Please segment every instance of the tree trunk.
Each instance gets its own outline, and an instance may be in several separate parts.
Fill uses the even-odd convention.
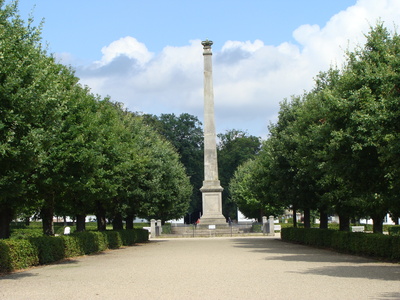
[[[258,222],[261,223],[262,223],[263,216],[265,215],[265,211],[264,208],[260,208],[258,219]]]
[[[319,228],[322,229],[328,229],[328,214],[322,210],[320,212],[320,224]]]
[[[129,215],[125,218],[126,224],[126,229],[133,229],[134,227],[133,220],[134,222],[134,215]]]
[[[97,227],[98,231],[105,231],[107,223],[106,225],[105,211],[101,204],[98,203],[97,206],[96,219],[97,217]]]
[[[86,229],[86,225],[85,221],[86,215],[84,214],[80,214],[76,215],[76,231],[81,232],[85,231]]]
[[[121,213],[116,213],[112,222],[113,228],[113,230],[122,230],[123,228],[123,219]]]
[[[10,224],[13,218],[13,211],[11,208],[7,207],[4,207],[0,208],[0,239],[6,239],[10,237],[11,232],[10,228]]]
[[[24,222],[26,226],[29,226],[30,224],[30,217],[28,216],[24,218]]]
[[[350,217],[347,215],[339,215],[339,230],[342,231],[350,231]]]
[[[372,216],[373,224],[373,233],[383,233],[383,217],[381,216],[375,215],[377,216]]]
[[[41,210],[42,225],[43,229],[43,234],[46,235],[50,236],[54,236],[53,215],[54,217],[54,207],[51,202],[53,201],[45,201],[45,203]]]
[[[304,208],[304,228],[311,228],[311,217],[310,208],[306,208],[305,210]]]
[[[297,225],[297,217],[296,213],[297,215],[296,209],[297,211],[297,207],[293,205],[292,209],[293,211],[293,227],[295,227],[296,229]]]

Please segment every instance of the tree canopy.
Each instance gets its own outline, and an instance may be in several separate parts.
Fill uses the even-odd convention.
[[[371,217],[374,222],[374,232],[382,232],[382,219],[389,211],[398,220],[400,203],[398,195],[399,177],[399,113],[398,108],[400,96],[399,82],[400,40],[397,33],[391,33],[379,22],[366,36],[367,42],[352,52],[346,51],[347,62],[342,69],[332,68],[317,75],[314,89],[299,96],[293,96],[290,101],[285,100],[281,105],[278,121],[270,126],[270,135],[253,165],[261,164],[262,168],[255,168],[250,175],[240,177],[238,173],[233,184],[245,184],[245,180],[263,174],[258,180],[262,189],[269,191],[269,202],[273,205],[283,204],[295,210],[300,209],[304,211],[306,228],[309,224],[310,210],[320,210],[321,227],[326,227],[328,214],[336,213],[340,216],[340,230],[348,230],[350,219],[357,219],[363,217]]]
[[[192,191],[186,170],[180,162],[176,149],[158,133],[144,122],[142,117],[127,111],[122,104],[91,94],[89,88],[80,86],[73,70],[59,63],[42,48],[40,27],[34,27],[32,18],[26,26],[19,16],[16,2],[6,5],[1,1],[0,16],[0,167],[0,238],[7,238],[10,234],[9,222],[20,213],[28,215],[39,212],[43,223],[43,232],[48,235],[53,235],[53,218],[55,214],[76,217],[78,230],[85,230],[84,222],[86,214],[97,214],[98,230],[104,230],[106,220],[111,220],[115,229],[122,229],[122,219],[126,220],[127,227],[131,229],[134,216],[166,220],[186,215]]]

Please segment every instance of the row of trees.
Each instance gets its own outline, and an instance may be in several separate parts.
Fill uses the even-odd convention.
[[[78,230],[85,230],[85,215],[96,214],[99,230],[104,230],[106,217],[113,221],[114,228],[122,228],[122,220],[126,220],[127,228],[131,228],[135,216],[167,220],[181,217],[187,211],[192,188],[176,150],[169,142],[143,121],[143,117],[126,111],[121,104],[91,94],[88,88],[81,86],[71,69],[56,62],[41,45],[41,26],[35,27],[31,18],[26,26],[18,14],[16,2],[6,5],[1,0],[0,5],[0,194],[0,238],[7,238],[10,233],[10,223],[16,215],[30,215],[38,211],[43,221],[44,234],[53,235],[52,221],[54,214],[76,216]]]
[[[327,227],[327,216],[335,213],[340,217],[340,230],[348,230],[350,220],[368,216],[373,219],[374,232],[382,232],[382,221],[388,211],[397,222],[400,212],[400,86],[400,36],[396,33],[391,33],[379,22],[366,36],[366,44],[354,51],[346,53],[346,64],[341,68],[332,68],[326,72],[320,73],[316,79],[314,89],[300,96],[296,96],[282,103],[277,123],[270,126],[270,136],[264,143],[258,156],[240,166],[230,184],[232,197],[242,211],[249,217],[254,217],[260,214],[275,214],[284,208],[291,207],[295,211],[300,208],[304,213],[306,227],[310,227],[310,211],[319,210],[322,229]]]

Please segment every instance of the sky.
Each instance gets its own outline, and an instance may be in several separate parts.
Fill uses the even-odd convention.
[[[251,135],[267,138],[268,125],[277,121],[280,103],[294,95],[300,95],[312,89],[316,75],[332,66],[342,67],[345,60],[345,51],[363,45],[369,28],[381,20],[389,30],[394,31],[400,22],[400,0],[246,0],[112,0],[74,0],[62,1],[40,0],[19,0],[20,16],[26,20],[32,14],[37,24],[44,19],[42,38],[48,45],[48,51],[56,56],[59,62],[71,66],[82,84],[90,87],[91,91],[104,97],[109,95],[113,101],[122,102],[129,111],[147,113],[156,115],[189,113],[203,121],[203,58],[201,41],[206,39],[213,40],[213,76],[216,128],[218,134],[233,129],[245,131]]]

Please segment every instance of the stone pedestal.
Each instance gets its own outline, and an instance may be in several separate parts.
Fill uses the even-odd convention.
[[[200,220],[200,225],[222,225],[227,226],[225,218],[222,214],[222,192],[223,188],[219,187],[211,188],[202,186],[204,187],[201,188],[202,196],[203,214]]]

